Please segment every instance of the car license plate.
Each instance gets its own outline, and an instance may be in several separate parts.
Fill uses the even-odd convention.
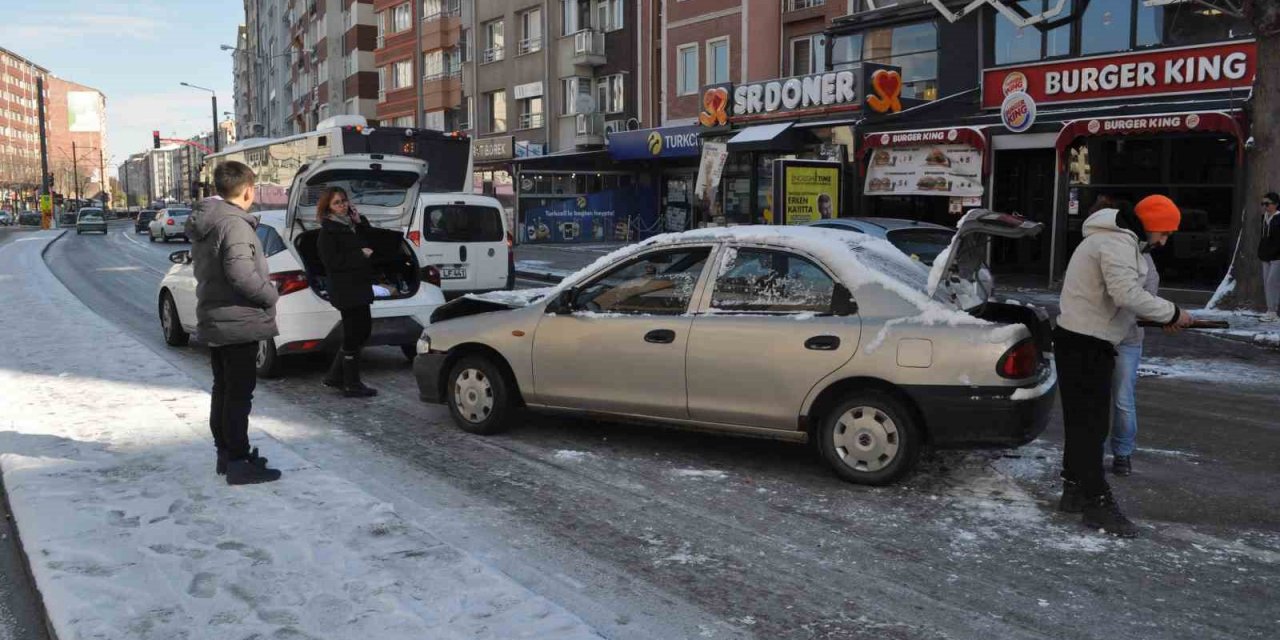
[[[450,265],[448,266],[441,266],[441,279],[464,279],[467,277],[465,265]]]

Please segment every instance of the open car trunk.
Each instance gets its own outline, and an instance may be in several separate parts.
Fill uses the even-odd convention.
[[[374,283],[388,290],[389,296],[376,296],[375,301],[408,298],[416,294],[420,286],[419,269],[416,257],[408,243],[398,231],[375,228],[367,228],[360,231],[374,250],[370,260],[374,270]],[[319,234],[319,229],[310,229],[295,236],[294,244],[302,260],[308,284],[322,298],[328,301],[329,295],[327,274],[320,259],[317,245]]]
[[[954,305],[983,320],[1005,324],[1022,324],[1028,328],[1042,354],[1052,353],[1051,325],[1048,314],[1044,309],[1015,301],[999,301],[994,299],[995,283],[988,262],[990,239],[994,237],[1017,239],[1033,238],[1043,230],[1043,224],[1015,216],[982,209],[973,209],[962,219],[949,247],[936,258],[930,272],[928,293],[935,298]]]

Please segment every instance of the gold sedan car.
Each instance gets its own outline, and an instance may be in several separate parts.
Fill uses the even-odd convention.
[[[552,289],[506,292],[461,298],[437,309],[418,344],[414,369],[423,401],[447,404],[457,425],[468,432],[494,435],[510,425],[514,411],[528,409],[589,415],[799,441],[814,440],[829,465],[844,479],[863,484],[889,484],[912,470],[924,446],[1020,446],[1045,429],[1056,389],[1046,313],[1035,307],[990,299],[991,278],[984,264],[990,235],[1018,238],[1039,232],[1040,225],[994,212],[967,216],[950,248],[935,263],[932,273],[882,239],[825,229],[765,226],[702,230],[657,237],[611,254]]]

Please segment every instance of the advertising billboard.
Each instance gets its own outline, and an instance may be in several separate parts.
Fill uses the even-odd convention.
[[[839,217],[841,186],[841,163],[832,162],[794,160],[781,159],[774,162],[775,200],[783,214],[782,223],[789,225],[801,225],[819,220]]]
[[[67,93],[68,123],[70,132],[101,132],[103,128],[102,100],[101,95],[95,92],[73,91]]]

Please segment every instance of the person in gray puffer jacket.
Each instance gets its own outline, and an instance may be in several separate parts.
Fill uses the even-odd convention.
[[[216,473],[225,474],[228,485],[251,484],[278,480],[282,472],[266,467],[266,460],[249,447],[247,430],[256,380],[256,361],[260,342],[278,335],[274,309],[279,295],[271,280],[259,238],[256,233],[257,219],[247,211],[254,201],[254,174],[245,164],[232,161],[218,165],[213,174],[218,197],[207,199],[196,205],[184,228],[192,243],[191,258],[197,285],[197,333],[209,344],[214,380],[211,396],[210,426],[217,452]]]

